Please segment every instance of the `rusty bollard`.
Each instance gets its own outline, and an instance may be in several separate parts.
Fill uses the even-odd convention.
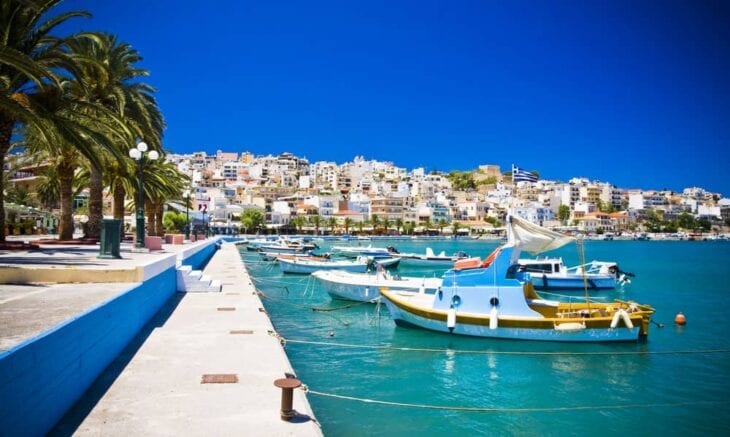
[[[302,385],[301,381],[295,378],[281,378],[274,381],[274,385],[282,389],[281,406],[280,416],[282,420],[287,421],[291,420],[296,414],[293,409],[293,389],[300,387]]]

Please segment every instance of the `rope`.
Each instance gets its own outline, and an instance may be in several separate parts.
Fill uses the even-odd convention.
[[[666,355],[697,354],[730,353],[730,349],[679,350],[661,351],[595,351],[591,352],[545,351],[506,351],[472,350],[444,349],[430,348],[398,347],[387,345],[368,345],[304,340],[292,339],[285,339],[286,343],[305,344],[350,348],[403,351],[408,352],[459,353],[467,354],[496,355],[512,355],[557,356],[561,355],[576,356],[596,356],[619,355]]]
[[[306,393],[320,396],[353,401],[383,405],[411,408],[438,410],[493,413],[522,413],[545,412],[581,411],[598,410],[608,410],[642,408],[667,407],[678,407],[689,406],[722,404],[727,402],[705,401],[666,403],[656,403],[613,405],[577,406],[555,407],[501,408],[495,407],[474,407],[421,404],[379,400],[328,393],[311,390],[307,386],[303,386]]]

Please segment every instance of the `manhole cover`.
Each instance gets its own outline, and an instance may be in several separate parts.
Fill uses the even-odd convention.
[[[255,332],[252,330],[232,330],[231,329],[230,334],[252,334]]]
[[[234,311],[237,309],[234,307],[218,307],[217,310],[220,311]]]
[[[216,384],[223,383],[238,383],[238,378],[237,374],[202,374],[201,384],[208,384],[212,383]]]

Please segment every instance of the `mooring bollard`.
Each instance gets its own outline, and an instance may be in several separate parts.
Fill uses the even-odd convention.
[[[281,406],[280,416],[282,420],[287,421],[291,420],[296,414],[293,409],[293,389],[300,387],[302,385],[301,381],[295,378],[281,378],[274,381],[274,385],[282,389]]]

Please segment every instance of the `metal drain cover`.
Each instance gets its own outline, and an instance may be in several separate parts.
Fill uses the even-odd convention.
[[[238,383],[238,378],[237,374],[202,374],[201,384],[219,384],[234,383]]]

